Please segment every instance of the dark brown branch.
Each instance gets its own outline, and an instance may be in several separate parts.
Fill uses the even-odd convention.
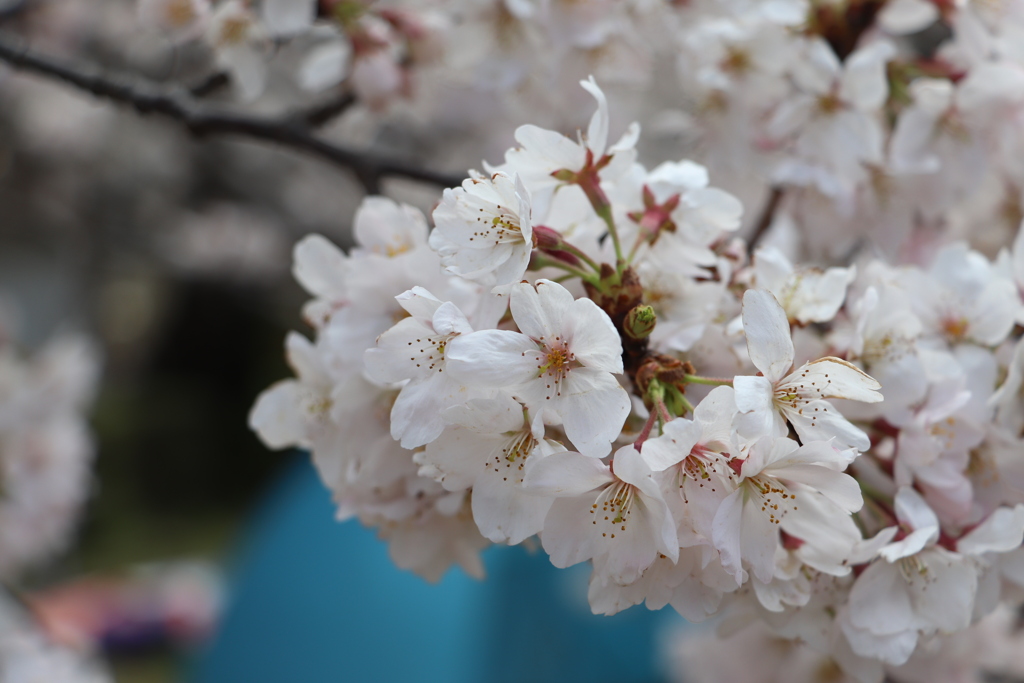
[[[204,78],[189,86],[188,90],[191,95],[196,98],[203,98],[217,91],[226,86],[231,82],[228,73],[218,71],[210,74]]]
[[[330,163],[347,169],[355,175],[368,193],[379,193],[382,179],[389,176],[401,177],[446,187],[458,186],[463,178],[430,170],[399,160],[382,158],[370,153],[348,149],[317,136],[310,128],[310,116],[287,115],[279,117],[259,116],[198,103],[188,90],[179,87],[165,88],[137,78],[129,80],[103,73],[96,69],[62,62],[13,43],[10,37],[0,34],[0,59],[19,69],[58,80],[99,97],[131,106],[141,114],[157,114],[178,122],[196,136],[217,135],[234,135],[270,142],[318,157]]]
[[[354,95],[344,91],[333,98],[312,106],[304,111],[292,115],[299,116],[304,124],[314,128],[324,126],[333,119],[339,116],[357,102]]]
[[[752,252],[764,236],[768,229],[771,225],[775,214],[779,206],[784,195],[783,189],[777,186],[771,189],[771,193],[766,201],[756,224],[748,240],[749,250]]]
[[[15,18],[28,8],[29,0],[13,0],[13,2],[7,2],[0,11],[0,22],[4,22]]]

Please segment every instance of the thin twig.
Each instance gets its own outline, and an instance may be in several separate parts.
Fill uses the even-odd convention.
[[[0,59],[19,69],[58,80],[99,97],[131,106],[141,114],[157,114],[178,122],[196,136],[217,135],[236,135],[274,143],[316,156],[330,163],[347,169],[355,175],[368,193],[379,194],[381,181],[386,176],[402,177],[446,187],[458,186],[463,178],[426,169],[403,161],[382,158],[370,153],[343,148],[316,135],[305,120],[292,114],[274,117],[259,116],[198,103],[187,90],[180,87],[166,88],[134,77],[131,81],[101,72],[95,68],[65,63],[14,44],[10,37],[0,34]]]
[[[226,86],[230,83],[230,76],[225,72],[217,71],[212,73],[188,87],[189,93],[195,98],[202,98],[207,96]]]
[[[757,223],[748,240],[749,249],[751,253],[763,237],[772,223],[775,214],[784,195],[784,190],[780,187],[776,186],[771,189],[770,196],[766,202]]]

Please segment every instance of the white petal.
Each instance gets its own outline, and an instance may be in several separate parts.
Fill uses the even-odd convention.
[[[327,370],[321,357],[321,352],[304,336],[296,332],[288,332],[285,343],[287,360],[289,365],[303,383],[322,385],[330,381]]]
[[[390,258],[410,251],[427,243],[428,231],[426,219],[420,210],[407,204],[399,203],[389,198],[371,195],[364,198],[357,209],[353,224],[353,232],[359,245],[374,252]]]
[[[836,472],[828,468],[814,465],[794,465],[774,470],[770,472],[780,479],[802,483],[820,492],[828,499],[844,510],[850,513],[859,511],[863,505],[863,499],[859,485],[855,479],[848,474]]]
[[[461,386],[439,373],[425,380],[414,380],[403,387],[392,408],[391,415],[391,436],[401,442],[403,448],[413,449],[429,443],[438,437],[444,429],[445,425],[440,413],[446,408],[471,396],[465,395]]]
[[[617,374],[623,372],[621,339],[607,313],[602,310],[590,299],[580,299],[574,301],[564,322],[565,332],[570,341],[570,349],[577,361],[589,367]]]
[[[510,298],[510,306],[513,317],[521,332],[535,340],[547,343],[553,342],[556,336],[561,337],[564,327],[564,321],[571,317],[574,298],[568,290],[556,283],[542,279],[537,281],[536,287],[527,283],[520,283],[513,286]]]
[[[446,369],[455,378],[469,385],[490,388],[499,388],[523,384],[537,377],[540,356],[537,345],[525,335],[507,330],[482,330],[454,338],[448,344],[445,352],[446,360]]]
[[[910,486],[905,486],[900,488],[895,496],[894,505],[897,518],[912,529],[916,530],[934,527],[938,528],[939,522],[934,512],[920,494]]]
[[[321,235],[312,234],[305,237],[296,244],[293,251],[293,276],[309,293],[316,296],[337,295],[346,291],[345,276],[347,272],[346,257],[340,249]]]
[[[274,385],[261,393],[249,414],[248,423],[268,448],[277,449],[303,444],[307,438],[306,423],[301,410],[303,397],[306,393],[298,382],[291,380],[285,380]]]
[[[419,473],[420,477],[429,477],[441,484],[446,490],[455,492],[465,490],[472,486],[483,468],[481,464],[487,457],[490,451],[499,445],[502,441],[495,437],[487,438],[466,429],[449,426],[435,439],[428,444],[425,450],[415,455],[413,460],[420,466]]]
[[[827,93],[832,87],[836,77],[840,75],[841,65],[840,61],[830,46],[823,38],[815,37],[806,43],[806,51],[803,59],[795,59],[792,66],[793,76],[801,90],[807,90],[814,95],[822,95]]]
[[[709,175],[705,167],[688,160],[677,162],[665,161],[647,174],[647,183],[652,186],[663,184],[669,186],[669,190],[674,192],[680,189],[692,189],[706,187],[709,181]]]
[[[715,547],[719,550],[723,568],[741,584],[745,582],[747,577],[742,567],[741,540],[741,531],[743,515],[743,489],[736,489],[722,501],[712,523],[713,541]]]
[[[878,19],[880,25],[888,32],[899,35],[913,33],[923,30],[940,18],[939,11],[936,4],[927,0],[894,0],[885,4],[879,14]]]
[[[591,558],[602,550],[601,544],[591,532],[593,498],[586,496],[582,497],[556,499],[549,510],[541,536],[542,545],[554,566],[561,568],[568,567]]]
[[[233,85],[238,97],[243,101],[250,102],[259,97],[265,88],[267,73],[265,57],[260,51],[247,44],[223,47],[217,53],[217,58],[222,67],[231,73]]]
[[[628,394],[610,373],[583,367],[571,370],[562,383],[562,392],[559,410],[566,434],[580,452],[589,456],[602,457],[609,452],[612,443],[620,434],[624,423],[631,410],[631,402]]]
[[[794,270],[793,265],[780,250],[774,247],[759,247],[754,254],[754,265],[757,287],[766,289],[779,296]]]
[[[826,399],[836,398],[853,400],[869,403],[881,402],[884,398],[878,391],[881,387],[876,380],[849,362],[835,357],[825,357],[805,364],[784,379],[779,388],[794,384],[802,395]]]
[[[377,346],[366,350],[364,360],[368,379],[383,384],[390,384],[426,374],[424,367],[417,367],[418,354],[414,356],[406,353],[410,340],[414,345],[433,335],[433,331],[414,318],[405,318],[378,337]],[[414,351],[421,351],[417,346]]]
[[[546,177],[555,170],[567,169],[571,171],[578,171],[583,167],[585,160],[585,151],[578,144],[559,133],[541,128],[535,125],[527,124],[515,129],[515,139],[523,149],[511,150],[506,155],[507,160],[525,176],[533,155],[542,154],[547,167],[539,169]],[[552,185],[556,182],[551,178]]]
[[[589,457],[570,451],[556,453],[538,460],[531,459],[527,460],[526,473],[523,485],[534,494],[556,497],[572,497],[581,495],[613,481],[609,468],[598,459]]]
[[[891,541],[899,531],[899,527],[891,526],[882,529],[874,536],[868,539],[864,539],[855,544],[849,558],[850,564],[865,564],[875,559],[878,555],[880,549]]]
[[[615,453],[612,466],[616,477],[627,483],[637,487],[646,495],[660,501],[662,497],[658,484],[654,481],[651,470],[645,460],[631,443],[618,449]]]
[[[853,448],[859,451],[866,451],[870,446],[870,440],[867,435],[844,417],[829,403],[823,400],[816,400],[808,403],[797,409],[792,409],[784,405],[784,414],[800,437],[802,442],[823,441],[834,440],[836,446],[844,448]]]
[[[317,4],[314,0],[264,0],[262,7],[262,15],[264,24],[272,36],[283,36],[294,35],[309,30],[312,26]]]
[[[744,293],[742,317],[748,350],[752,363],[773,383],[781,379],[792,366],[795,353],[787,317],[783,309],[770,291],[750,289]]]
[[[937,540],[938,536],[938,527],[925,527],[914,531],[901,540],[887,545],[879,550],[878,555],[890,563],[917,554]]]
[[[692,448],[696,445],[701,434],[701,425],[690,420],[680,418],[672,420],[666,424],[661,436],[649,439],[642,444],[642,454],[648,465],[654,471],[662,471],[680,462],[689,455]]]
[[[503,480],[500,475],[489,470],[478,479],[473,489],[471,504],[473,515],[482,535],[494,542],[515,545],[540,532],[543,527],[544,520],[555,499],[532,495],[520,486]]]
[[[1007,552],[1018,548],[1024,540],[1024,505],[1018,505],[1014,508],[1002,507],[998,508],[981,524],[957,541],[957,551],[964,554],[979,555],[986,552]]]
[[[973,563],[962,557],[939,548],[918,555],[923,565],[922,572],[927,580],[913,581],[909,583],[917,614],[924,623],[924,628],[949,633],[961,631],[970,625],[977,585],[977,571]]]
[[[1016,316],[1021,306],[1016,286],[1008,279],[996,279],[989,283],[981,294],[975,301],[970,312],[968,336],[984,345],[995,346],[1002,342],[1013,328]]]
[[[595,162],[599,160],[604,155],[609,132],[609,117],[607,100],[603,92],[597,85],[592,76],[587,80],[581,80],[580,85],[585,89],[597,100],[598,110],[593,114],[588,127],[586,144],[593,154]]]
[[[719,445],[724,448],[730,446],[734,432],[733,421],[738,410],[736,403],[734,387],[722,386],[713,389],[694,409],[694,420],[700,423],[701,429],[700,442],[705,445]]]
[[[744,562],[748,564],[754,576],[766,584],[771,581],[774,573],[776,548],[778,544],[778,531],[768,516],[760,510],[757,503],[752,500],[747,500],[743,507],[741,537],[741,550]]]
[[[423,287],[415,286],[413,288],[394,297],[401,307],[413,317],[424,322],[432,321],[434,314],[443,302]]]
[[[888,94],[888,83],[886,75],[886,62],[895,55],[895,49],[890,43],[879,41],[857,50],[847,57],[841,79],[840,90],[841,97],[863,111],[874,112],[882,106]]]
[[[345,77],[351,53],[351,46],[347,41],[335,40],[317,46],[310,50],[299,69],[297,76],[297,80],[301,88],[310,91],[321,91],[338,85]]]
[[[446,302],[437,308],[432,318],[433,328],[437,334],[446,335],[450,335],[454,334],[465,335],[473,331],[466,317],[456,305],[450,302]]]
[[[445,411],[442,416],[446,423],[462,426],[479,434],[492,435],[521,430],[524,426],[522,405],[510,396],[501,394],[493,398],[469,400],[466,404],[453,406]]]
[[[783,420],[779,417],[774,405],[773,388],[769,380],[765,377],[735,376],[734,381],[735,397],[738,410],[742,413],[737,421],[737,428],[745,437],[754,439],[769,435],[782,436],[787,431]]]
[[[894,634],[913,629],[915,625],[914,613],[905,581],[898,566],[883,562],[874,562],[858,577],[851,590],[849,599],[850,619],[853,625],[877,635]]]
[[[852,658],[858,662],[884,663],[896,666],[906,663],[916,648],[918,641],[918,632],[914,629],[905,630],[894,634],[876,635],[866,629],[857,628],[847,620],[841,620],[840,624],[844,635],[854,654]],[[873,678],[860,679],[865,683],[882,679],[883,673],[880,665],[867,671]]]

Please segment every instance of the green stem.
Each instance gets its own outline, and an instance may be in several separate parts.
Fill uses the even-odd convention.
[[[643,229],[638,227],[639,232],[626,260],[626,265],[631,265],[640,247],[645,240],[645,235]]]
[[[733,386],[733,379],[729,378],[715,378],[692,375],[684,375],[684,382],[694,384],[717,386]]]
[[[594,207],[597,214],[605,223],[608,228],[613,244],[616,256],[616,269],[620,274],[624,268],[624,262],[620,240],[612,213],[612,208],[610,204],[598,205],[595,204]]]
[[[558,246],[558,249],[572,254],[588,265],[596,272],[600,272],[600,265],[592,259],[584,252],[570,243],[562,241]]]
[[[616,271],[620,274],[624,270],[625,264],[623,257],[621,244],[612,212],[612,207],[610,202],[600,186],[600,180],[596,169],[589,165],[574,176],[574,181],[583,191],[595,212],[605,222],[613,242],[616,256]]]
[[[539,269],[545,267],[551,267],[560,269],[566,271],[569,275],[579,277],[584,281],[593,285],[597,286],[599,283],[598,279],[592,274],[576,268],[571,265],[561,261],[540,256],[534,255],[531,266],[535,269]]]
[[[681,395],[680,400],[685,411],[691,414],[695,413],[694,412],[694,408],[692,404],[688,400],[685,396]]]

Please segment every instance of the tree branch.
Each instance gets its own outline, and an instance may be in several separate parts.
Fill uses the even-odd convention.
[[[776,186],[771,189],[770,194],[755,225],[750,237],[747,241],[750,252],[752,253],[771,225],[775,213],[779,206],[784,195],[784,190],[780,187]]]
[[[328,119],[341,107],[349,105],[345,98],[308,112],[273,117],[253,115],[198,103],[188,90],[180,87],[163,87],[137,78],[130,80],[102,73],[98,69],[66,63],[15,44],[9,36],[0,34],[0,59],[16,68],[60,81],[101,98],[128,105],[141,114],[156,114],[178,122],[196,136],[217,135],[234,135],[273,143],[315,156],[353,172],[368,193],[379,194],[382,178],[390,176],[401,177],[446,187],[456,187],[463,178],[437,172],[395,159],[385,159],[369,153],[345,148],[315,135],[310,126]]]
[[[323,126],[342,114],[350,107],[356,103],[356,97],[351,93],[343,92],[330,99],[314,105],[303,111],[293,113],[292,117],[298,117],[304,124],[314,128]]]
[[[29,0],[10,0],[4,3],[0,3],[3,5],[0,9],[0,22],[3,22],[12,19],[16,17],[29,7]]]
[[[202,98],[207,96],[226,86],[230,83],[230,76],[226,73],[221,71],[217,71],[210,74],[188,87],[188,91],[193,98]]]

